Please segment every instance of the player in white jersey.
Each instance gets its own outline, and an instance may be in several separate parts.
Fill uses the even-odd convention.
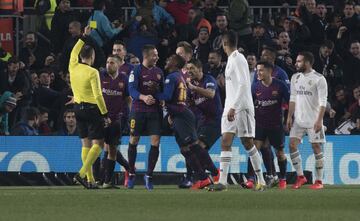
[[[302,52],[297,56],[296,63],[296,68],[298,72],[291,77],[291,92],[288,116],[287,121],[287,126],[290,130],[290,155],[292,163],[297,173],[297,180],[292,189],[298,189],[307,182],[307,180],[303,173],[301,157],[297,147],[301,141],[306,132],[312,145],[312,146],[315,157],[315,183],[309,187],[312,189],[322,189],[323,187],[322,180],[324,159],[321,146],[325,141],[325,135],[323,123],[323,118],[327,102],[327,85],[325,77],[312,69],[314,58],[310,52]],[[294,116],[294,123],[293,120],[293,114]]]
[[[226,81],[225,86],[226,93],[225,106],[222,118],[221,127],[222,137],[220,161],[220,174],[219,183],[213,185],[209,187],[209,191],[219,191],[227,189],[227,180],[232,153],[231,147],[235,135],[240,137],[242,143],[248,153],[255,172],[258,178],[258,183],[255,189],[258,190],[264,190],[265,184],[261,167],[261,157],[257,149],[254,144],[253,139],[255,135],[255,129],[254,108],[251,90],[251,83],[247,60],[237,49],[237,36],[235,31],[230,31],[222,35],[222,42],[223,48],[228,57],[228,59],[225,71],[225,77]]]

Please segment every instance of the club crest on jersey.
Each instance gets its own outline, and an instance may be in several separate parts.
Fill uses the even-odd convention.
[[[134,76],[133,71],[132,71],[129,77],[129,82],[134,82]]]
[[[278,91],[276,90],[274,91],[272,91],[272,96],[278,96]]]
[[[118,86],[119,86],[120,89],[123,89],[124,87],[124,83],[123,82],[119,82]]]
[[[157,74],[157,79],[160,80],[161,79],[161,75],[159,74]]]
[[[312,84],[312,81],[311,79],[308,83],[311,87]]]

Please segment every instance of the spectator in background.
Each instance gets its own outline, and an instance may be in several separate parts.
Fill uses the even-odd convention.
[[[140,63],[140,59],[134,55],[132,53],[129,57],[129,63],[134,66],[137,65],[141,64]]]
[[[351,104],[349,108],[349,112],[351,117],[354,122],[356,122],[354,118],[357,114],[358,113],[360,113],[360,84],[354,86],[352,90],[354,100],[352,104]]]
[[[209,35],[210,37],[209,31],[207,27],[201,27],[198,33],[198,37],[192,41],[193,46],[194,50],[194,57],[200,60],[202,64],[205,64],[208,60],[209,54],[211,50],[211,44],[209,40]]]
[[[285,70],[289,77],[296,72],[296,69],[293,63],[293,59],[297,59],[295,57],[298,52],[297,52],[295,48],[290,45],[291,40],[288,33],[284,31],[283,31],[279,33],[277,41],[277,59],[276,59],[279,66]]]
[[[336,111],[335,120],[335,125],[339,125],[348,119],[349,119],[350,115],[349,109],[350,105],[350,100],[347,95],[345,88],[341,85],[338,85],[335,89],[335,100],[332,105],[334,110]]]
[[[223,13],[223,10],[218,7],[217,4],[218,3],[217,0],[205,0],[204,2],[204,6],[203,10],[204,14],[204,18],[208,20],[211,23],[209,24],[215,25],[217,15]]]
[[[350,88],[354,85],[359,84],[360,84],[359,69],[360,71],[360,44],[358,40],[355,40],[350,43],[350,47],[346,50],[341,50],[344,51],[341,55],[344,59],[343,72],[343,80],[345,85]]]
[[[36,72],[31,72],[30,76],[31,82],[31,86],[32,90],[36,90],[39,86],[39,80],[38,76]]]
[[[49,53],[49,48],[45,48],[42,46],[40,47],[38,43],[38,39],[35,32],[28,32],[25,36],[25,47],[20,50],[20,60],[25,63],[26,67],[30,68],[28,69],[38,70],[42,69],[44,66],[45,59]]]
[[[58,117],[59,112],[61,107],[59,106],[58,102],[61,97],[61,93],[51,88],[50,87],[50,73],[53,71],[44,69],[45,70],[42,70],[38,73],[40,85],[38,89],[36,91],[35,89],[34,98],[34,103],[36,107],[44,107],[48,109],[49,111],[49,117],[50,125],[56,125],[56,124]]]
[[[39,135],[37,128],[39,124],[39,116],[40,114],[38,109],[33,107],[28,107],[25,111],[23,117],[23,119],[14,126],[11,130],[11,135],[18,136],[32,136]]]
[[[39,125],[38,127],[39,135],[50,135],[52,131],[51,127],[50,127],[48,122],[49,118],[49,110],[43,107],[39,107]]]
[[[60,58],[60,67],[62,71],[68,71],[68,70],[70,55],[72,49],[81,35],[81,26],[80,22],[76,21],[73,21],[69,23],[68,28],[67,30],[70,35],[65,42],[63,47],[62,50]]]
[[[300,18],[294,16],[290,16],[287,18],[288,22],[288,31],[286,27],[285,29],[289,34],[289,36],[291,40],[291,44],[298,48],[299,50],[300,51],[306,49],[305,46],[305,41],[306,41],[311,37],[311,33],[308,27],[302,22]]]
[[[207,19],[205,19],[202,12],[199,8],[194,7],[189,10],[188,15],[189,22],[188,25],[188,39],[186,40],[190,41],[194,40],[202,27],[206,27],[208,30],[210,34],[212,30],[212,27],[210,23]]]
[[[77,136],[78,134],[76,121],[75,114],[74,110],[68,109],[67,111],[66,109],[63,115],[63,122],[61,127],[59,131],[57,131],[56,135],[65,136]]]
[[[263,47],[266,46],[270,47],[274,45],[273,41],[271,39],[267,33],[267,31],[265,25],[261,22],[256,22],[253,26],[252,36],[251,40],[247,42],[246,47],[247,45],[247,51],[255,54],[257,58],[259,58],[261,54]]]
[[[60,0],[60,1],[55,11],[54,17],[53,17],[52,21],[51,38],[51,42],[53,47],[53,51],[56,55],[57,54],[61,52],[65,42],[70,36],[68,31],[69,25],[72,21],[76,21],[78,19],[75,13],[71,10],[70,5],[70,0]]]
[[[220,51],[216,50],[212,50],[209,54],[207,63],[204,63],[203,71],[204,73],[212,76],[216,79],[218,86],[220,90],[220,96],[222,104],[223,105],[224,105],[225,97],[225,72],[226,64],[222,63],[222,56]]]
[[[254,80],[255,75],[256,71],[257,59],[254,53],[249,53],[246,57],[249,67],[250,77],[251,82],[255,81]]]
[[[251,26],[252,22],[250,18],[250,15],[249,4],[247,0],[234,0],[230,2],[228,14],[229,12],[229,29],[235,30],[238,34],[239,41],[238,45],[239,45],[244,48],[246,47],[244,47],[251,38],[252,34],[252,31]]]
[[[329,89],[328,90],[330,95],[334,91],[331,89],[338,85],[338,84],[342,82],[342,77],[340,72],[339,67],[342,66],[342,60],[334,51],[334,44],[333,42],[329,40],[325,40],[317,51],[314,52],[314,58],[315,58],[313,67],[317,72],[322,74],[326,79],[328,84]]]
[[[193,6],[192,2],[188,0],[175,0],[167,3],[165,8],[172,16],[175,20],[175,24],[180,25],[184,25],[188,24],[188,13],[189,11]]]
[[[212,30],[210,37],[210,42],[212,42],[212,48],[215,50],[220,50],[222,51],[222,55],[225,59],[225,54],[222,49],[222,42],[221,38],[223,33],[225,33],[228,29],[228,20],[226,15],[224,14],[219,14],[217,15],[216,16],[216,20],[215,25]]]
[[[150,23],[155,22],[157,26],[162,24],[163,23],[169,24],[170,25],[174,25],[175,23],[174,19],[165,9],[158,5],[157,5],[155,1],[151,0],[136,0],[134,1],[136,6],[133,10],[130,17],[141,16],[146,22]]]
[[[112,24],[104,13],[105,8],[106,10],[105,4],[106,0],[94,0],[93,4],[94,10],[92,14],[89,19],[89,23],[94,24],[96,23],[96,27],[91,27],[93,28],[90,35],[100,47],[104,48],[105,46],[105,53],[108,49],[106,46],[123,28],[121,25],[117,27],[113,27],[113,24]]]
[[[311,38],[311,42],[317,45],[319,45],[325,40],[326,36],[326,31],[325,33],[328,24],[326,20],[327,10],[325,2],[320,2],[316,4],[315,14],[313,14],[311,23],[309,24],[309,28],[311,32],[312,37]]]
[[[328,21],[329,21],[328,26],[326,29],[326,37],[327,39],[332,41],[335,42],[337,41],[339,29],[342,25],[342,19],[340,14],[334,14],[334,13],[329,16]]]
[[[12,112],[13,110],[16,106],[16,99],[13,93],[9,92],[10,91],[5,91],[0,97],[0,135],[10,135],[9,130],[8,113]]]
[[[11,57],[8,61],[6,69],[0,71],[0,94],[4,93],[4,91],[8,91],[12,92],[15,96],[17,100],[17,105],[14,111],[9,114],[9,123],[12,127],[21,117],[22,111],[28,106],[30,105],[31,101],[31,94],[30,81],[27,76],[27,73],[20,69],[20,61],[15,57]]]
[[[355,12],[355,5],[353,1],[347,1],[345,4],[343,11],[344,16],[342,22],[342,23],[347,29],[347,31],[345,32],[343,37],[349,42],[352,40],[359,40],[360,36],[360,21],[358,16]]]
[[[130,53],[134,54],[134,55],[142,60],[142,47],[148,44],[156,45],[158,44],[160,40],[156,31],[153,23],[150,23],[145,20],[144,20],[142,16],[136,16],[134,20],[132,21],[130,29],[130,37],[126,43],[129,54]]]

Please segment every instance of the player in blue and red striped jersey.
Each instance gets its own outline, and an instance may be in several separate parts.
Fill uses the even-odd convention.
[[[103,163],[105,170],[104,182],[103,187],[108,188],[112,187],[111,181],[113,174],[116,161],[125,168],[126,172],[130,169],[129,164],[117,148],[120,143],[120,141],[123,129],[127,124],[128,116],[128,107],[131,101],[128,91],[128,76],[124,73],[119,72],[121,63],[121,58],[116,55],[111,55],[107,58],[106,67],[106,71],[101,72],[100,77],[102,89],[102,93],[108,110],[108,115],[111,119],[111,123],[105,130],[105,143]]]
[[[278,165],[280,170],[279,181],[279,189],[286,189],[286,168],[287,162],[284,150],[284,138],[285,138],[283,126],[283,122],[282,103],[284,102],[288,103],[290,96],[289,88],[287,86],[284,82],[272,77],[274,65],[266,61],[260,61],[257,65],[257,69],[259,81],[255,82],[252,86],[252,93],[255,109],[255,118],[256,126],[254,143],[259,150],[268,138],[270,145],[274,147],[278,161]],[[272,162],[263,162],[267,164]]]
[[[212,146],[218,139],[221,135],[221,126],[222,106],[220,97],[219,88],[215,79],[210,75],[204,74],[202,71],[202,64],[199,59],[194,59],[189,62],[186,65],[187,74],[190,76],[191,80],[188,80],[188,88],[190,89],[189,98],[191,105],[195,106],[199,111],[195,113],[197,120],[198,118],[197,129],[197,133],[199,137],[199,144],[203,149],[209,150]],[[211,165],[203,165],[205,169],[209,170],[215,182],[217,182],[219,177],[219,173],[215,166]]]
[[[180,148],[182,154],[191,166],[191,168],[195,173],[197,175],[198,181],[193,184],[191,188],[194,189],[201,189],[211,184],[211,181],[205,172],[203,165],[212,165],[215,167],[207,151],[198,144],[198,137],[196,132],[195,117],[193,113],[189,109],[186,104],[187,98],[187,92],[186,83],[180,70],[185,66],[185,61],[180,55],[173,55],[167,60],[165,68],[169,73],[166,78],[164,85],[164,92],[157,94],[156,98],[160,100],[164,100],[166,108],[169,114],[169,120],[173,126],[176,140]]]
[[[129,175],[128,188],[133,189],[135,182],[135,164],[137,152],[137,147],[140,137],[146,135],[150,135],[151,141],[151,147],[149,152],[147,172],[144,177],[145,185],[146,189],[151,190],[153,189],[152,178],[153,173],[159,154],[159,147],[161,130],[162,114],[162,109],[159,103],[160,102],[153,97],[162,90],[163,84],[163,72],[160,68],[156,67],[156,63],[159,59],[157,49],[152,45],[145,45],[143,48],[143,61],[141,65],[135,67],[129,77],[129,93],[133,100],[129,118],[130,122],[130,139],[128,151],[128,157],[130,168]]]

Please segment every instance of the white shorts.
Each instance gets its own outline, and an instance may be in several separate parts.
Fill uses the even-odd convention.
[[[299,126],[295,121],[290,131],[289,137],[292,138],[298,138],[301,142],[303,137],[306,133],[308,136],[309,142],[312,143],[326,143],[324,126],[322,128],[318,133],[315,133],[314,128],[306,128]]]
[[[221,129],[222,134],[227,133],[234,133],[236,136],[241,137],[255,137],[255,123],[254,112],[247,109],[245,110],[242,110],[236,113],[235,116],[235,120],[230,122],[227,117],[227,112],[226,114],[222,116]]]

